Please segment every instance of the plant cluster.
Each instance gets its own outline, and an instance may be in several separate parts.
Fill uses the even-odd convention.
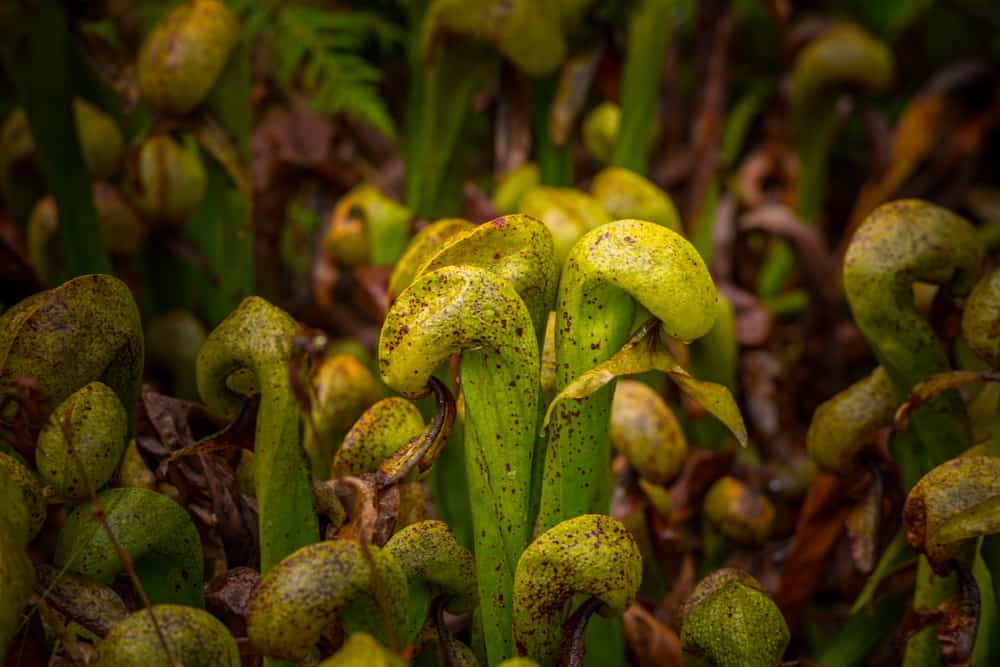
[[[15,19],[0,8],[7,80],[13,88],[0,137],[0,473],[0,654],[12,665],[424,665],[513,667],[963,665],[1000,665],[1000,193],[980,169],[1000,116],[993,63],[952,65],[913,98],[887,98],[904,69],[894,61],[900,37],[926,37],[941,8],[912,0],[881,10],[836,3],[835,20],[808,21],[781,2],[418,0],[346,9],[309,1],[38,2]],[[696,74],[705,76],[682,155],[661,92]],[[858,164],[859,135],[891,145],[866,183],[840,177]],[[495,109],[495,177],[476,178],[486,108]],[[761,39],[788,39],[787,63],[776,65]],[[702,52],[690,72],[682,55],[693,40]],[[952,177],[956,160],[980,161]],[[936,158],[950,129],[960,137]],[[728,54],[750,52],[742,69]]]

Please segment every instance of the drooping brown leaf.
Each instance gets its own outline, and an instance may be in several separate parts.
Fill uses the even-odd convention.
[[[223,168],[243,195],[249,200],[252,196],[251,181],[245,165],[235,144],[224,128],[212,119],[208,117],[202,117],[194,128],[194,135],[199,143]]]
[[[586,646],[584,641],[587,624],[594,613],[604,606],[604,602],[598,598],[592,596],[576,608],[562,626],[562,646],[560,658],[560,667],[583,667],[586,654]]]
[[[776,141],[770,141],[750,151],[740,164],[737,171],[737,191],[740,201],[751,209],[767,202],[775,196],[768,190],[772,178],[784,185],[796,181],[798,177],[798,166],[797,161],[787,146]]]
[[[734,248],[737,236],[736,214],[738,206],[735,196],[730,193],[724,193],[719,199],[716,205],[712,225],[712,254],[710,268],[711,274],[718,287],[731,284],[733,274]]]
[[[781,412],[779,408],[779,383],[785,370],[780,361],[768,350],[760,349],[745,352],[740,361],[741,380],[744,391],[747,419],[761,437],[766,440],[775,439],[781,430]]]
[[[673,586],[656,607],[655,614],[656,619],[667,624],[672,628],[679,628],[681,623],[681,614],[684,603],[689,597],[697,582],[693,553],[687,552],[684,556],[679,570],[674,580]]]
[[[694,155],[694,168],[689,178],[688,195],[685,219],[689,221],[696,220],[704,203],[705,195],[716,172],[728,86],[729,48],[735,22],[732,10],[727,3],[709,1],[698,4],[700,80],[704,82],[691,125],[691,144]]]
[[[638,603],[633,603],[623,616],[626,646],[635,667],[684,667],[684,662],[677,634],[670,628],[662,623]]]
[[[357,296],[373,321],[379,322],[383,321],[388,310],[388,287],[389,279],[393,270],[393,266],[365,266],[356,268],[352,272],[355,283],[359,288]]]
[[[889,199],[897,189],[913,172],[936,145],[950,115],[954,112],[946,94],[923,95],[913,99],[903,112],[893,132],[890,163],[886,170],[865,184],[856,201],[850,220],[844,243],[848,240],[862,220],[880,204]]]
[[[462,208],[462,216],[466,219],[477,223],[495,219],[500,215],[488,193],[473,181],[466,181],[463,185],[462,195],[463,199]]]
[[[846,520],[847,535],[850,541],[851,555],[855,565],[859,571],[866,574],[871,572],[874,567],[879,538],[879,533],[883,499],[881,474],[874,470],[872,481],[861,501],[852,508]]]
[[[335,131],[330,121],[311,111],[303,105],[269,114],[255,128],[251,143],[252,165],[251,177],[255,189],[266,189],[272,187],[276,172],[285,166],[308,169],[317,169],[332,157],[332,148]],[[341,184],[345,189],[359,181],[360,177],[344,180]]]
[[[398,484],[381,488],[375,474],[363,474],[354,476],[344,476],[333,480],[323,481],[316,484],[331,487],[346,511],[347,523],[339,527],[331,526],[326,537],[330,539],[345,539],[365,544],[384,545],[395,529],[400,509],[400,496]]]
[[[700,507],[702,498],[714,481],[729,472],[733,463],[734,453],[731,449],[712,450],[704,449],[694,449],[689,453],[682,471],[670,487],[670,493],[672,504],[672,521],[678,524],[688,520]]]
[[[816,476],[808,492],[798,519],[791,549],[782,571],[781,582],[775,600],[793,631],[801,620],[801,611],[811,598],[824,571],[823,566],[843,531],[850,508],[844,501],[843,481],[837,476],[820,472]]]
[[[532,146],[530,105],[528,98],[528,90],[527,79],[508,65],[502,68],[499,84],[494,142],[495,164],[494,171],[498,180],[522,164],[528,159]]]
[[[810,291],[820,303],[827,305],[834,303],[836,296],[836,286],[830,278],[832,269],[832,258],[824,240],[816,228],[802,223],[788,206],[780,204],[761,204],[740,218],[739,225],[742,230],[762,230],[789,240],[796,253],[803,277]]]
[[[966,667],[970,665],[978,627],[981,605],[980,593],[975,579],[967,568],[959,565],[956,569],[958,575],[960,590],[958,595],[940,605],[938,609],[940,616],[937,622],[937,633],[943,656],[948,667]]]
[[[280,258],[281,235],[286,223],[286,206],[291,197],[300,190],[304,177],[312,176],[333,187],[334,194],[345,191],[363,180],[374,171],[359,159],[349,132],[338,133],[332,121],[312,112],[303,104],[294,101],[290,108],[266,114],[255,126],[251,140],[250,179],[253,187],[253,222],[256,241],[258,287],[264,295],[281,295],[291,286],[283,281],[283,270]],[[337,281],[335,277],[329,281],[331,286]]]
[[[751,347],[762,345],[770,335],[774,324],[773,317],[768,309],[753,294],[730,283],[722,283],[717,286],[732,303],[734,310],[735,326],[737,339],[740,345]]]

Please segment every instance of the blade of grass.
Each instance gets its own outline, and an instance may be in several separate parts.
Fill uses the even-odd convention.
[[[98,225],[87,171],[77,133],[72,104],[74,86],[70,73],[70,29],[65,7],[59,0],[44,0],[21,16],[5,39],[4,59],[8,74],[13,81],[28,117],[37,149],[42,172],[56,200],[60,220],[59,229],[68,270],[71,276],[93,273],[110,273],[111,266]]]

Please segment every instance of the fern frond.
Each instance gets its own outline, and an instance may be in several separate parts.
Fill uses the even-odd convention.
[[[279,84],[287,88],[299,88],[308,96],[317,112],[328,114],[343,113],[368,122],[390,136],[394,134],[392,119],[377,89],[383,73],[359,54],[372,42],[384,52],[403,42],[404,35],[402,30],[376,13],[360,11],[333,12],[308,6],[289,5],[280,9],[274,26],[273,43],[274,65]]]

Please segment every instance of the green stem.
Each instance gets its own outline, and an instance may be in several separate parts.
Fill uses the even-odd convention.
[[[440,267],[452,265],[469,265],[480,266],[509,281],[528,308],[536,338],[539,356],[543,345],[545,329],[549,314],[554,305],[558,276],[551,233],[543,224],[525,215],[514,214],[498,218],[467,232],[425,262],[421,269],[425,273]],[[538,510],[546,443],[544,438],[536,438],[528,516],[532,522]],[[539,385],[534,390],[538,393],[536,423],[540,423],[544,409]]]
[[[256,269],[251,194],[247,176],[249,169],[249,145],[252,125],[251,110],[251,49],[240,43],[232,52],[206,103],[207,108],[215,115],[233,143],[235,150],[228,165],[214,159],[206,160],[207,186],[202,206],[184,223],[184,234],[196,244],[214,280],[207,280],[204,271],[192,272],[196,304],[206,315],[210,325],[216,324],[237,307],[241,300],[255,293],[255,273]],[[242,171],[244,183],[237,183],[233,178],[235,169]]]
[[[417,212],[417,206],[420,202],[423,173],[415,167],[420,161],[425,139],[423,135],[425,110],[424,106],[426,70],[420,33],[429,0],[416,0],[408,4],[408,21],[411,32],[411,38],[407,45],[407,65],[408,69],[407,110],[405,121],[404,151],[407,167],[404,176],[404,204],[412,211]]]
[[[554,143],[550,126],[552,107],[559,85],[559,75],[557,75],[532,81],[532,89],[531,94],[533,122],[533,137],[536,161],[539,167],[540,183],[547,186],[571,187],[573,180],[572,142],[567,142],[561,147]]]
[[[885,636],[898,622],[905,610],[908,595],[897,594],[883,596],[876,601],[872,612],[863,609],[852,614],[839,630],[834,638],[824,645],[814,657],[815,662],[826,667],[860,667]]]
[[[17,22],[16,34],[5,33],[4,58],[8,74],[14,82],[29,119],[43,173],[56,201],[60,220],[59,228],[67,268],[72,275],[110,272],[111,266],[98,225],[87,169],[83,157],[73,112],[73,83],[70,77],[70,34],[67,14],[63,3],[56,0],[43,0],[34,10]]]
[[[847,85],[878,93],[887,88],[893,76],[893,56],[887,46],[860,28],[848,23],[839,23],[832,26],[811,42],[797,55],[793,70],[789,94],[791,120],[801,172],[795,209],[804,224],[815,224],[822,214],[829,177],[829,163],[839,122],[836,102]],[[795,265],[793,254],[788,244],[783,241],[777,244],[765,261],[758,279],[758,292],[762,298],[772,297],[780,291]]]
[[[461,201],[443,188],[447,174],[461,157],[459,138],[471,110],[473,95],[492,74],[496,65],[496,57],[481,47],[463,43],[448,47],[446,52],[438,53],[432,62],[426,62],[420,53],[411,53],[411,73],[415,75],[410,102],[419,104],[417,119],[410,125],[420,129],[408,131],[407,144],[408,149],[404,191],[404,203],[418,217],[432,219],[455,215],[459,212]],[[411,49],[421,50],[415,44]]]
[[[957,592],[957,588],[954,575],[943,577],[935,575],[925,557],[919,557],[915,590],[913,601],[913,609],[921,613],[929,613]],[[936,626],[932,625],[921,630],[907,641],[902,667],[930,667],[944,664],[938,639]]]
[[[929,324],[914,308],[912,286],[916,280],[940,281],[951,278],[957,270],[959,279],[974,278],[981,262],[981,252],[972,226],[946,210],[917,200],[905,200],[883,205],[870,214],[854,236],[845,257],[844,285],[855,319],[892,382],[899,402],[905,401],[912,388],[935,373],[951,370],[948,356]],[[930,399],[910,418],[911,437],[897,440],[915,445],[904,450],[894,449],[909,483],[915,472],[926,472],[970,447],[970,437],[961,401],[955,392],[947,392]],[[931,610],[954,591],[954,584],[933,574],[925,557],[919,560],[914,608]],[[904,664],[909,667],[939,664],[941,656],[935,632],[932,628],[921,631],[908,642]]]
[[[995,590],[992,585],[992,576],[982,557],[983,550],[981,546],[979,552],[973,564],[972,572],[981,596],[981,601],[976,640],[973,656],[973,665],[991,665],[1000,663],[1000,631],[1000,619],[997,612],[997,601]]]
[[[576,243],[563,270],[559,291],[556,326],[556,388],[561,391],[574,379],[610,358],[626,342],[631,331],[637,301],[663,322],[665,334],[688,341],[706,334],[717,317],[717,292],[697,251],[677,233],[652,223],[637,221],[617,221],[591,231]],[[591,512],[607,513],[610,490],[608,468],[610,453],[608,434],[613,382],[584,399],[566,400],[556,406],[548,441],[541,504],[535,532],[541,533],[567,518]]]
[[[431,468],[430,481],[433,499],[441,517],[451,528],[460,544],[471,549],[474,543],[472,521],[472,504],[470,500],[468,481],[466,476],[464,423],[456,419],[446,445],[435,465]],[[450,379],[446,383],[454,395],[458,393]]]
[[[626,57],[622,74],[621,119],[618,134],[611,161],[612,166],[624,167],[644,176],[648,170],[648,165],[655,110],[661,89],[662,77],[671,36],[671,29],[675,4],[674,0],[638,0],[628,17]]]
[[[425,273],[400,296],[388,313],[379,341],[379,365],[386,384],[403,395],[416,398],[425,392],[431,373],[455,352],[464,351],[460,369],[465,406],[465,447],[475,543],[476,565],[485,640],[490,664],[498,664],[513,654],[510,631],[514,566],[528,540],[529,527],[528,510],[533,449],[535,444],[539,366],[537,343],[529,311],[509,281],[475,265],[447,266]]]
[[[810,116],[810,126],[802,128],[798,140],[797,151],[800,167],[799,187],[796,211],[799,218],[804,224],[815,225],[822,212],[829,178],[829,162],[839,121],[835,103],[828,103],[815,109]],[[787,240],[779,240],[762,265],[758,279],[758,295],[762,298],[771,298],[778,294],[795,266],[795,256]]]
[[[236,371],[250,371],[260,396],[255,438],[255,487],[259,510],[261,572],[265,573],[290,552],[320,539],[307,460],[301,443],[299,410],[291,390],[288,366],[291,342],[297,330],[295,322],[282,310],[257,297],[249,297],[211,333],[199,353],[197,369],[199,391],[207,404],[231,417],[239,413],[244,398],[232,390],[226,382]]]
[[[972,225],[944,209],[918,200],[903,200],[881,206],[872,213],[857,231],[845,256],[844,285],[855,319],[893,384],[899,403],[905,401],[913,387],[934,374],[950,370],[951,365],[946,352],[927,321],[918,313],[913,303],[912,284],[919,280],[940,282],[956,273],[959,280],[975,279],[981,262],[981,252]],[[920,470],[926,472],[971,446],[963,407],[956,392],[950,391],[931,398],[916,411],[911,420],[911,427],[921,447],[907,455],[921,461]]]
[[[989,535],[984,537],[981,548],[981,556],[983,561],[990,573],[992,586],[995,599],[1000,603],[1000,534]]]
[[[535,441],[534,425],[538,414],[534,388],[516,380],[513,368],[497,369],[489,354],[479,351],[465,351],[461,366],[461,381],[466,403],[465,441],[466,457],[466,473],[469,483],[478,570],[488,655],[491,663],[511,657],[512,651],[509,629],[512,624],[512,591],[515,566],[528,541],[531,456]],[[514,384],[529,392],[523,396],[511,395],[509,387]],[[508,470],[522,471],[517,479],[510,480]],[[497,400],[497,396],[505,396],[505,400]]]

